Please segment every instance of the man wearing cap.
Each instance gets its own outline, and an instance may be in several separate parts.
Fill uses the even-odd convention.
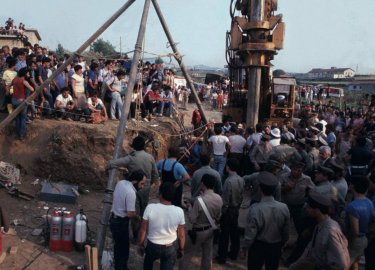
[[[315,135],[314,137],[305,139],[305,144],[306,142],[305,148],[312,161],[313,164],[312,169],[314,171],[316,170],[319,164],[319,151],[316,147],[317,141],[318,139]]]
[[[296,149],[294,147],[290,146],[291,140],[284,134],[282,135],[281,136],[280,145],[273,147],[272,153],[281,153],[285,155],[285,159],[288,160],[289,160],[292,155],[296,153]]]
[[[257,145],[255,147],[251,154],[250,159],[250,160],[254,166],[255,171],[259,171],[263,170],[264,167],[268,160],[268,159],[272,152],[272,147],[269,142],[271,138],[271,136],[264,134],[261,139],[260,143]]]
[[[215,225],[219,223],[223,202],[221,197],[217,194],[213,190],[217,183],[217,179],[213,175],[205,174],[202,178],[201,190],[202,194],[200,197],[196,198],[192,207],[189,204],[188,213],[188,218],[192,225],[192,237],[190,237],[186,240],[185,249],[185,257],[180,261],[179,270],[184,270],[188,269],[192,266],[190,262],[193,254],[195,249],[202,248],[201,259],[201,265],[200,269],[205,270],[211,270],[212,266],[212,260],[214,233],[214,229],[211,224],[209,219],[206,214],[202,203],[198,200],[202,200],[209,214]]]
[[[218,256],[216,259],[219,264],[225,264],[228,256],[233,260],[236,260],[240,249],[240,238],[238,224],[239,209],[242,203],[243,199],[244,182],[243,178],[238,175],[237,172],[239,165],[238,160],[230,158],[227,162],[226,169],[228,176],[224,183],[222,198],[223,199],[222,216],[220,223],[221,232],[219,240]],[[231,243],[229,252],[228,253],[229,239]]]
[[[343,167],[340,165],[334,160],[330,162],[330,167],[334,172],[334,177],[332,183],[332,184],[337,190],[340,200],[345,201],[346,196],[348,191],[348,185],[346,180],[343,175],[344,175],[344,167]]]
[[[334,171],[331,169],[327,167],[323,166],[320,165],[315,173],[315,180],[316,186],[314,190],[324,195],[329,197],[333,200],[337,202],[338,202],[338,196],[337,189],[332,185],[330,181],[334,178]]]
[[[302,256],[293,264],[289,268],[289,270],[297,270],[330,269],[345,270],[349,269],[350,263],[350,259],[348,251],[348,243],[337,222],[331,219],[328,214],[331,205],[331,201],[328,197],[313,191],[310,191],[307,204],[307,213],[316,220],[317,224],[314,230],[312,238]]]
[[[272,147],[276,147],[276,146],[280,145],[280,138],[281,136],[280,129],[277,128],[273,128],[271,131],[272,139],[270,140],[270,144]]]
[[[305,165],[304,172],[311,177],[312,175],[313,162],[311,158],[307,153],[305,149],[306,145],[305,137],[301,139],[298,139],[296,144],[295,145],[296,151],[297,149],[298,158],[301,157],[302,159],[302,161]]]
[[[281,255],[281,250],[289,238],[289,222],[290,216],[288,208],[284,203],[279,202],[274,199],[273,195],[279,183],[278,179],[272,174],[268,172],[261,172],[258,176],[262,197],[260,202],[251,206],[248,214],[244,240],[241,254],[243,258],[248,250],[248,269],[255,270],[261,270],[264,264],[266,269],[278,269],[279,262]]]

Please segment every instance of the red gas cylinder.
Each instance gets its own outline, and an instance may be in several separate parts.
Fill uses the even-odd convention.
[[[50,234],[49,247],[51,251],[59,251],[61,248],[61,239],[62,219],[62,211],[59,209],[55,208],[52,212],[52,213],[50,221]]]
[[[72,212],[70,211],[64,211],[63,215],[62,228],[61,249],[62,251],[69,252],[73,250],[74,238],[74,234],[75,218]]]

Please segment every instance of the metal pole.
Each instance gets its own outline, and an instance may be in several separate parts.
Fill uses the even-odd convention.
[[[42,92],[44,88],[48,87],[48,86],[58,74],[65,70],[68,65],[73,62],[74,58],[78,55],[84,52],[85,49],[91,44],[118,18],[137,0],[130,0],[126,3],[95,32],[77,51],[73,54],[54,72],[52,74],[43,84],[41,84],[37,90],[20,104],[17,108],[0,123],[0,131],[12,122],[12,121],[20,112],[25,106],[36,98],[38,94]],[[50,106],[54,106],[51,103]]]
[[[152,0],[146,0],[145,3],[141,21],[137,39],[133,56],[133,59],[130,72],[130,77],[121,116],[120,122],[118,127],[113,158],[113,159],[117,159],[120,155],[122,150],[124,137],[125,135],[126,124],[128,117],[131,102],[131,98],[136,81],[137,74],[138,70],[138,66],[142,49],[142,44],[144,37],[146,26],[149,9]],[[103,208],[100,223],[98,228],[97,239],[97,246],[100,257],[102,255],[105,240],[106,232],[106,228],[110,215],[113,193],[115,187],[116,181],[117,170],[118,169],[114,168],[109,170],[109,177],[106,190],[105,191],[105,196],[103,202]]]
[[[261,78],[261,68],[255,66],[249,68],[248,94],[247,95],[247,110],[246,125],[249,127],[254,127],[258,123],[260,104]],[[249,9],[249,22],[258,22],[263,21],[264,17],[264,0],[251,0]],[[255,58],[259,57],[259,53],[256,53],[246,56],[250,58]],[[253,34],[253,38],[257,38],[258,34],[256,31],[254,36]],[[258,61],[249,61],[253,63]]]
[[[179,65],[184,76],[187,82],[189,87],[192,91],[193,94],[196,101],[197,106],[200,112],[203,122],[207,125],[208,121],[203,110],[203,108],[191,78],[187,71],[186,67],[185,66],[182,61],[182,58],[177,48],[169,30],[167,25],[160,8],[157,2],[157,0],[152,0],[155,9],[162,26],[167,37],[169,43],[174,53],[174,56]]]
[[[258,123],[258,119],[260,104],[259,106],[260,98],[261,75],[261,68],[257,68],[253,67],[254,68],[250,68],[249,75],[248,83],[247,104],[247,119],[246,123],[247,127],[254,127],[255,129],[255,125]]]

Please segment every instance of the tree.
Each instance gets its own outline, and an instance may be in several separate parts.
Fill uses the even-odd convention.
[[[56,50],[56,54],[57,58],[59,58],[63,57],[66,52],[62,45],[59,43]]]
[[[115,47],[108,41],[104,41],[102,38],[98,39],[90,46],[90,51],[93,51],[101,54],[106,57],[114,57],[119,54],[115,51]]]

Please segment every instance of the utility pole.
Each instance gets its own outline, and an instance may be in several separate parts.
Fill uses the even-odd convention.
[[[142,51],[142,45],[146,28],[149,9],[152,0],[145,0],[145,2],[138,35],[133,56],[133,59],[130,71],[130,76],[124,104],[122,110],[121,117],[117,132],[113,157],[113,159],[119,158],[122,150],[128,116],[131,102],[131,98],[136,81],[138,69],[138,65]],[[106,190],[105,191],[105,196],[103,202],[103,208],[97,234],[97,245],[99,256],[101,256],[103,251],[105,240],[106,230],[110,215],[114,189],[116,184],[117,168],[113,168],[109,170],[109,176]]]

